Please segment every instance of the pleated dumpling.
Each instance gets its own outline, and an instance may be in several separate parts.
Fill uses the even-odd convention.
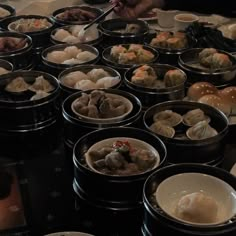
[[[204,120],[199,122],[187,130],[186,134],[189,139],[194,140],[200,140],[210,138],[216,136],[218,133],[215,129],[210,126],[207,121]]]
[[[95,68],[93,69],[86,74],[90,77],[89,78],[94,82],[96,82],[100,79],[104,77],[107,77],[111,75],[108,72],[101,68]]]
[[[31,91],[35,91],[35,92],[40,90],[46,92],[52,92],[50,91],[54,90],[54,86],[50,85],[52,84],[42,76],[40,76],[36,78],[35,81],[29,88]]]
[[[165,73],[164,78],[164,82],[166,87],[173,87],[184,83],[186,79],[185,74],[179,70],[177,69],[173,69],[175,70],[170,70]]]
[[[20,77],[16,77],[18,78],[13,79],[11,82],[6,85],[5,90],[9,92],[20,93],[18,92],[23,92],[27,90],[28,90],[29,86],[30,86],[29,84],[25,82],[24,78]]]
[[[175,134],[175,130],[172,127],[165,124],[160,121],[157,121],[151,125],[150,128],[154,133],[164,136],[164,137],[173,138]]]
[[[88,75],[81,71],[73,71],[66,75],[65,76],[61,81],[64,85],[69,87],[74,88],[75,84],[80,81],[83,80],[89,80],[89,79]]]
[[[201,121],[205,121],[204,120],[208,122],[210,121],[210,118],[209,117],[205,115],[204,110],[203,112],[200,108],[189,111],[185,114],[183,116],[183,123],[189,126],[192,126],[196,124]]]
[[[182,122],[183,119],[181,115],[177,113],[172,111],[173,110],[165,110],[160,112],[159,112],[155,114],[154,114],[153,118],[154,122],[159,121],[161,121],[163,124],[173,127],[177,125]]]
[[[37,93],[31,97],[30,100],[33,101],[41,99],[50,95],[51,94],[44,91],[38,90],[40,91],[35,92]]]

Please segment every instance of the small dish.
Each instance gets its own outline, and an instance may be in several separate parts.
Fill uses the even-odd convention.
[[[125,104],[126,111],[122,115],[114,116],[116,117],[104,118],[95,118],[84,115],[78,112],[78,111],[76,108],[78,101],[80,98],[80,97],[74,100],[71,105],[71,108],[75,115],[79,118],[87,122],[101,124],[105,124],[117,122],[121,121],[131,113],[133,108],[133,105],[131,101],[123,96],[117,94],[109,93],[105,93],[106,98],[111,99],[118,99],[122,101],[122,104]],[[93,91],[95,91],[94,89]]]
[[[160,163],[160,156],[157,150],[152,146],[146,142],[143,141],[138,139],[127,137],[112,137],[114,138],[105,139],[96,143],[89,148],[85,155],[85,159],[88,166],[94,171],[101,174],[106,174],[94,167],[94,162],[97,161],[95,156],[93,156],[89,155],[90,152],[94,152],[98,150],[102,150],[102,148],[106,147],[110,147],[114,148],[114,144],[117,142],[122,143],[124,143],[128,145],[131,151],[134,151],[135,149],[148,150],[155,158],[156,159],[154,163],[151,163],[151,167],[148,167],[146,170],[142,171],[140,170],[138,174],[147,172],[148,171],[157,167]],[[127,167],[130,168],[132,167]]]
[[[186,173],[176,174],[168,178],[161,182],[157,189],[155,194],[157,202],[159,206],[166,214],[179,221],[186,224],[190,224],[199,227],[206,227],[223,224],[228,221],[235,216],[236,212],[236,191],[227,183],[219,178],[211,175],[200,173],[188,172],[190,173]],[[183,219],[178,217],[177,214],[178,207],[181,199],[189,194],[194,194],[192,193],[197,193],[204,194],[210,198],[216,202],[217,206],[215,214],[215,218],[214,222],[210,222],[206,223],[202,222],[195,222]],[[207,214],[208,208],[204,213],[204,209],[200,209],[201,213]],[[186,201],[185,209],[181,208],[186,211],[189,206]],[[193,216],[199,209],[195,208],[194,212],[191,212]],[[210,204],[212,202],[207,202]],[[206,208],[208,206],[205,204]]]

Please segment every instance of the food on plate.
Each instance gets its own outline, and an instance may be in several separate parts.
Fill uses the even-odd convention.
[[[228,55],[227,54],[218,52],[216,49],[212,48],[204,48],[199,54],[199,61],[201,65],[211,69],[219,69],[226,68],[232,66],[232,63]]]
[[[54,86],[50,85],[52,84],[42,76],[40,76],[36,78],[34,83],[30,86],[29,85],[28,89],[35,92],[39,91],[48,92],[52,92],[50,91],[54,90]]]
[[[2,7],[0,7],[0,19],[8,16],[11,14],[10,12]]]
[[[153,118],[154,122],[160,121],[162,123],[169,126],[173,127],[181,123],[183,119],[181,115],[177,113],[172,111],[173,110],[166,110],[159,112],[155,114],[154,114]]]
[[[148,65],[142,65],[133,71],[133,74],[131,78],[131,82],[139,86],[150,88],[162,88],[173,87],[184,83],[186,79],[185,75],[181,71],[177,69],[169,70],[163,75],[158,75],[158,71],[155,71],[154,68]]]
[[[30,100],[33,101],[41,99],[46,97],[50,95],[51,94],[44,91],[39,90],[35,92],[37,93],[31,97]]]
[[[28,32],[34,32],[46,29],[52,27],[52,23],[51,23],[45,18],[38,19],[38,18],[22,18],[20,19],[12,22],[8,25],[8,29],[12,31],[15,31],[23,33]]]
[[[97,90],[93,90],[92,92],[88,94],[86,93],[82,93],[81,96],[72,103],[72,110],[78,115],[87,116],[85,117],[104,119],[118,117],[123,115],[129,111],[129,109],[128,105],[124,102],[124,98],[121,96],[110,94],[103,91]]]
[[[27,44],[27,40],[22,38],[6,37],[0,37],[0,53],[9,52],[17,50],[22,48],[26,46]]]
[[[0,67],[0,75],[2,75],[10,72],[10,71],[2,67]]]
[[[117,30],[113,30],[113,32],[124,34],[135,34],[140,33],[138,32],[142,29],[141,28],[138,24],[126,24],[125,28],[124,28]]]
[[[218,211],[219,206],[216,200],[212,197],[202,192],[195,192],[188,194],[181,197],[177,204],[175,211],[175,215],[179,218],[185,221],[187,221],[193,223],[202,223],[207,224],[214,223],[217,221],[217,217]]]
[[[92,168],[101,173],[111,175],[125,176],[139,174],[147,171],[153,168],[157,164],[157,158],[158,160],[157,154],[152,151],[148,149],[149,145],[143,143],[143,141],[138,140],[129,138],[118,137],[117,139],[112,138],[112,144],[109,138],[107,141],[107,145],[103,140],[105,146],[101,146],[97,149],[92,146],[85,155],[87,160]],[[142,142],[142,146],[138,143]]]
[[[97,28],[93,27],[91,27],[85,31],[85,32],[81,37],[80,33],[79,33],[84,26],[85,25],[73,25],[73,26],[56,29],[54,34],[51,35],[51,37],[55,40],[65,43],[72,43],[70,44],[79,43],[84,43],[92,41],[97,39],[99,36]]]
[[[23,92],[27,90],[28,90],[28,89],[30,85],[27,83],[25,81],[23,77],[18,77],[14,79],[6,85],[5,90],[9,92],[18,93]]]
[[[210,120],[210,118],[209,117],[205,115],[204,111],[198,108],[197,109],[191,110],[187,112],[187,113],[183,115],[183,123],[189,126],[193,126],[199,122],[201,121],[205,121],[209,122]]]
[[[110,54],[114,60],[115,61],[120,64],[138,64],[150,62],[154,57],[154,54],[150,51],[142,47],[144,46],[137,44],[129,44],[127,48],[121,45],[116,45],[111,48],[111,50]]]
[[[188,46],[188,42],[186,34],[182,32],[161,32],[156,34],[156,37],[155,37],[151,40],[150,45],[155,47],[171,49],[182,49],[187,47]]]
[[[96,55],[93,53],[88,51],[84,51],[75,46],[69,46],[62,50],[57,50],[50,52],[46,55],[46,59],[51,62],[59,64],[69,64],[67,65],[74,64],[82,64],[92,60],[96,58]]]
[[[192,140],[200,140],[213,137],[217,135],[219,133],[213,128],[212,128],[206,120],[204,120],[197,123],[187,130],[186,133],[187,137]]]
[[[108,88],[112,87],[116,85],[120,82],[120,80],[119,76],[111,76],[108,72],[101,68],[96,68],[92,69],[86,73],[85,73],[81,71],[74,71],[69,73],[62,78],[61,81],[62,84],[71,88],[79,89],[82,90],[93,89],[104,88]]]
[[[197,82],[193,84],[188,88],[187,95],[188,99],[192,101],[198,101],[201,97],[205,95],[212,94],[217,95],[218,91],[218,90],[213,84],[206,82]]]
[[[68,9],[61,13],[56,16],[57,19],[65,21],[69,21],[84,22],[90,21],[94,20],[97,16],[97,14],[93,12],[79,8],[71,8],[73,9]]]
[[[164,83],[166,87],[172,87],[176,86],[185,82],[186,78],[186,75],[185,77],[184,73],[177,69],[172,69],[174,70],[170,70],[165,73],[164,78]]]
[[[162,136],[170,138],[173,138],[175,134],[175,130],[171,126],[167,125],[161,121],[157,121],[153,123],[150,127],[151,130],[155,133]]]

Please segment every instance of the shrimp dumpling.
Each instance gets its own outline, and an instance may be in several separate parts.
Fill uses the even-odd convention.
[[[69,55],[69,58],[68,59],[72,58],[76,58],[78,54],[82,52],[83,51],[75,46],[69,46],[65,48],[64,51],[65,52]]]
[[[71,58],[69,54],[64,51],[51,51],[53,52],[49,52],[46,57],[48,61],[52,61],[51,62],[60,64],[67,60]]]
[[[58,41],[66,42],[64,40],[64,39],[69,36],[71,35],[67,30],[63,29],[58,29],[54,35],[53,34],[53,38],[57,40]]]
[[[117,77],[104,77],[98,80],[97,80],[96,84],[98,88],[110,88],[116,85],[120,82],[120,80],[119,76],[115,76]]]
[[[175,211],[176,216],[183,220],[192,222],[193,223],[213,223],[217,221],[218,204],[214,198],[204,193],[200,192],[193,192],[195,193],[188,194],[180,198],[180,199],[177,204]]]
[[[87,74],[91,80],[95,82],[104,77],[107,77],[111,75],[108,73],[108,72],[101,68],[95,68],[93,69],[87,73]]]
[[[81,80],[77,82],[76,83],[74,87],[75,89],[79,89],[84,91],[85,90],[96,89],[97,87],[96,83],[95,83],[90,80]]]
[[[84,52],[79,52],[76,57],[80,62],[81,63],[83,63],[94,60],[96,57],[97,56],[93,53],[88,51],[82,51]]]
[[[74,71],[67,74],[61,81],[63,85],[64,83],[64,85],[69,87],[74,88],[75,84],[80,81],[83,80],[88,80],[89,78],[86,74],[80,71]]]

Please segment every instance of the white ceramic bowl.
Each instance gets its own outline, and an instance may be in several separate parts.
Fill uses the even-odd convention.
[[[93,235],[85,233],[79,232],[56,232],[58,233],[53,233],[45,235],[43,236],[93,236]]]
[[[222,180],[216,177],[209,175],[201,173],[182,173],[170,177],[161,182],[156,191],[156,200],[160,208],[168,215],[184,223],[191,224],[195,226],[204,227],[221,224],[227,222],[236,215],[236,191],[228,184]],[[188,194],[194,193],[199,192],[204,193],[215,200],[218,206],[216,221],[213,223],[197,223],[190,221],[183,220],[176,216],[175,211],[177,204],[182,197]]]
[[[145,142],[141,140],[128,137],[115,137],[113,138],[105,139],[96,143],[90,147],[85,155],[85,159],[88,166],[94,171],[98,173],[102,173],[101,172],[94,168],[93,165],[93,161],[90,155],[88,155],[89,152],[97,150],[101,150],[103,147],[108,146],[112,146],[112,144],[116,141],[127,141],[129,142],[131,146],[137,147],[148,150],[152,152],[156,158],[156,162],[152,169],[156,168],[160,163],[160,156],[157,150],[152,146],[146,142]]]
[[[84,122],[89,122],[99,124],[107,124],[121,121],[131,113],[133,109],[133,105],[131,101],[125,97],[117,94],[107,93],[106,92],[106,96],[113,99],[117,98],[121,99],[126,106],[126,112],[123,114],[122,115],[109,118],[94,118],[86,116],[81,114],[75,109],[75,105],[77,101],[79,98],[76,99],[72,102],[71,107],[72,110],[80,119],[86,121]]]

